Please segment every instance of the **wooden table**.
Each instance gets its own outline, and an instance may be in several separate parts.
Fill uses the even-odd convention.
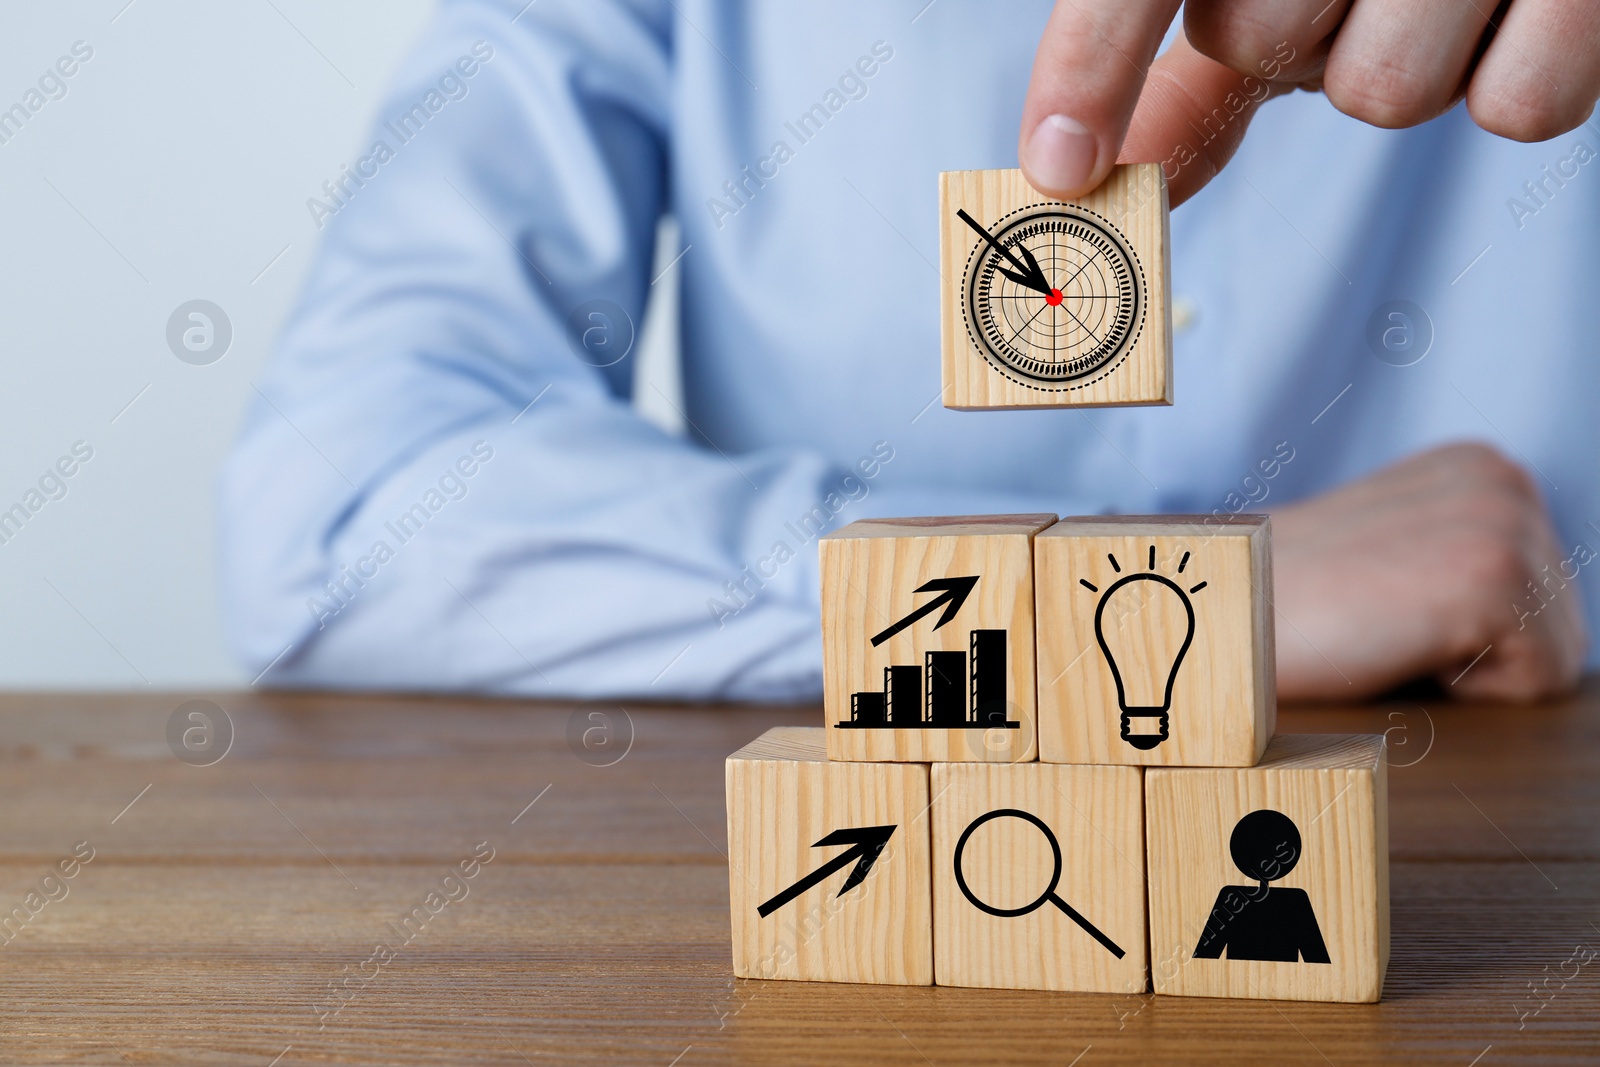
[[[3,1062],[289,1064],[317,1062],[696,1065],[710,1062],[1077,1063],[1436,1062],[1455,1066],[1600,1061],[1600,956],[1600,857],[1600,683],[1572,701],[1528,709],[1454,707],[1436,701],[1283,713],[1284,732],[1391,732],[1393,953],[1384,1003],[1360,1006],[734,981],[729,968],[722,757],[774,724],[820,722],[819,710],[586,706],[372,696],[210,694],[235,727],[231,750],[210,767],[181,763],[167,742],[168,719],[186,696],[13,696],[0,698],[0,790],[5,830],[0,856],[0,915],[13,914],[1,956],[0,1058]],[[68,879],[41,880],[85,840],[94,856]],[[611,755],[580,743],[589,728],[613,731]],[[455,866],[477,850],[494,856],[466,880]],[[406,938],[391,926],[419,907]],[[373,958],[378,941],[398,947],[392,959]]]

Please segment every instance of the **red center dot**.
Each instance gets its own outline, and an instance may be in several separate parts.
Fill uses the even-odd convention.
[[[1047,304],[1051,306],[1059,306],[1062,302],[1063,296],[1060,290],[1052,288],[1047,298]]]

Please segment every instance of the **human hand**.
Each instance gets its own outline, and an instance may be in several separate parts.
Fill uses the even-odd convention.
[[[1191,0],[1185,7],[1184,36],[1158,60],[1155,55],[1180,0],[1058,0],[1041,40],[1023,113],[1018,155],[1028,180],[1042,192],[1064,199],[1084,194],[1104,180],[1115,161],[1164,162],[1173,206],[1199,190],[1230,159],[1259,104],[1296,87],[1323,91],[1338,110],[1376,126],[1395,128],[1417,125],[1442,113],[1465,96],[1471,117],[1487,131],[1520,141],[1543,140],[1574,129],[1588,118],[1600,93],[1600,4],[1583,0],[1369,0]]]
[[[1447,692],[1465,699],[1530,701],[1572,688],[1583,666],[1588,642],[1576,570],[1595,556],[1586,546],[1563,551],[1535,485],[1522,469],[1485,445],[1457,444],[1428,451],[1318,497],[1273,512],[1278,693],[1285,701],[1365,698],[1419,677],[1436,677]]]

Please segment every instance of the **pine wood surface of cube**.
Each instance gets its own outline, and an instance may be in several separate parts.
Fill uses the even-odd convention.
[[[1232,516],[1226,521],[1188,516],[1119,516],[1064,519],[1035,538],[1039,740],[1040,759],[1047,762],[1165,766],[1251,766],[1263,754],[1276,723],[1274,626],[1272,607],[1269,520],[1263,516]]]
[[[829,762],[821,728],[778,726],[726,759],[726,773],[733,964],[737,977],[893,984],[931,984],[932,978],[928,803],[929,768],[922,764]],[[817,846],[833,833],[893,827],[862,880],[844,890],[870,844],[846,842]],[[847,853],[853,858],[763,916],[759,909]]]
[[[941,317],[943,405],[963,410],[1118,405],[1166,405],[1172,402],[1168,196],[1160,164],[1119,164],[1099,188],[1074,202],[1057,201],[1034,190],[1018,170],[955,171],[940,174]],[[1018,258],[1018,245],[1030,248],[1044,283],[1055,287],[1049,297],[999,273],[1019,274],[1024,260],[1002,258],[985,238],[958,214],[962,210]]]
[[[1028,764],[935,764],[932,771],[935,981],[941,985],[1137,993],[1146,990],[1146,923],[1142,770],[1135,768]],[[1050,885],[1059,861],[1059,881]],[[992,914],[1028,909],[1024,914]]]
[[[1291,735],[1275,737],[1258,767],[1203,769],[1151,768],[1145,775],[1151,953],[1155,992],[1174,995],[1371,1003],[1380,1000],[1389,956],[1387,763],[1382,735]],[[1247,872],[1252,848],[1263,867]]]
[[[1052,514],[861,520],[823,537],[820,542],[825,717],[828,756],[836,760],[1020,762],[1036,759],[1035,710],[1033,535],[1056,520]],[[960,605],[946,623],[941,621],[952,604]]]

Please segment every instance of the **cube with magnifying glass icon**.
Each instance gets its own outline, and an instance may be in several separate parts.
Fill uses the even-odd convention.
[[[1109,516],[1064,519],[1035,537],[1039,758],[1045,762],[1186,767],[1251,767],[1262,757],[1276,723],[1274,624],[1272,601],[1269,519],[1261,515]]]
[[[1129,993],[1146,991],[1146,914],[1142,770],[1138,767],[955,763],[932,766],[933,942],[935,981],[939,985]]]

